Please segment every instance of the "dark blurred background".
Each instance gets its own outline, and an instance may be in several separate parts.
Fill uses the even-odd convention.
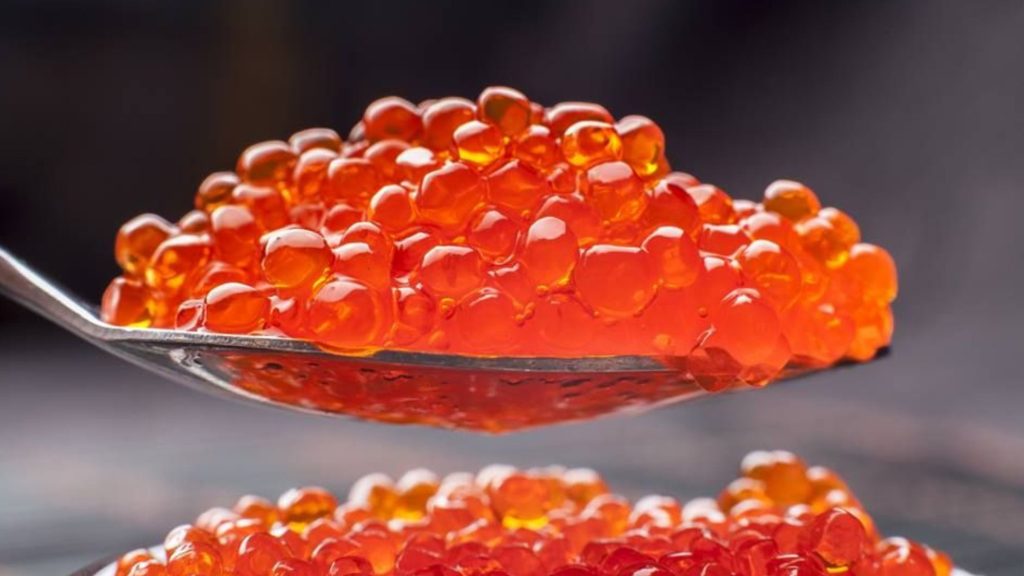
[[[320,124],[346,132],[373,98],[396,93],[415,101],[445,95],[475,96],[486,84],[512,84],[537,101],[593,100],[617,114],[644,113],[665,127],[672,164],[741,197],[758,197],[766,184],[779,176],[804,180],[824,199],[856,216],[867,240],[889,247],[899,264],[902,282],[893,355],[881,361],[785,384],[761,393],[718,398],[630,419],[614,419],[499,438],[313,418],[231,404],[173,386],[89,347],[6,301],[0,301],[0,576],[59,574],[105,555],[158,541],[170,526],[247,491],[273,495],[297,483],[318,483],[340,490],[371,469],[395,473],[420,464],[447,471],[498,461],[536,465],[556,462],[597,467],[627,496],[656,490],[687,498],[708,493],[730,479],[742,454],[761,447],[788,447],[847,476],[886,529],[947,548],[961,565],[989,575],[1020,574],[1024,556],[1024,384],[1021,380],[1024,268],[1024,4],[1017,2],[594,1],[590,2],[206,2],[6,0],[0,11],[0,243],[94,302],[115,270],[111,253],[114,232],[122,221],[145,210],[176,218],[188,209],[194,189],[207,172],[229,168],[245,145]]]

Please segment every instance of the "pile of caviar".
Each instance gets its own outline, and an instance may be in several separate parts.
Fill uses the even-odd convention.
[[[256,496],[243,496],[232,509],[213,508],[200,515],[194,524],[177,527],[168,534],[162,551],[135,550],[119,558],[116,576],[568,576],[924,576],[949,576],[953,566],[947,555],[903,538],[880,538],[868,514],[840,478],[827,468],[807,466],[790,452],[753,452],[742,461],[742,474],[714,498],[698,498],[683,504],[668,496],[649,495],[633,503],[610,492],[602,478],[592,470],[553,467],[524,471],[501,465],[489,466],[477,474],[457,473],[441,478],[424,468],[408,472],[396,482],[382,474],[370,474],[356,482],[344,503],[322,488],[291,489],[275,503]]]
[[[669,168],[662,129],[646,116],[616,118],[598,104],[568,102],[545,108],[512,88],[490,87],[475,102],[454,96],[415,104],[392,96],[372,102],[346,140],[328,128],[298,131],[287,141],[261,141],[242,152],[234,172],[214,172],[199,186],[194,209],[175,224],[149,213],[130,220],[118,232],[115,253],[123,272],[105,291],[102,316],[110,324],[241,334],[272,334],[313,341],[328,349],[370,353],[381,348],[489,356],[591,356],[636,354],[686,358],[691,371],[720,381],[768,382],[788,363],[822,367],[842,359],[866,360],[890,342],[893,324],[890,303],[897,294],[896,266],[884,248],[861,242],[858,226],[845,212],[821,205],[811,188],[785,179],[769,185],[761,202],[734,200],[720,188]]]

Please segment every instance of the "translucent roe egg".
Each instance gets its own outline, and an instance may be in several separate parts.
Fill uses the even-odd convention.
[[[375,101],[368,106],[362,120],[366,138],[372,142],[390,138],[395,138],[409,142],[419,134],[423,126],[419,111],[413,104],[404,99],[396,97],[385,97]]]
[[[547,216],[538,219],[529,226],[523,242],[521,260],[525,270],[538,286],[551,287],[567,282],[576,264],[578,256],[577,239],[566,223],[555,217]]]
[[[308,326],[315,340],[329,347],[343,349],[359,349],[379,343],[390,322],[390,302],[385,300],[382,294],[359,281],[348,277],[338,276],[332,278],[317,288],[309,303],[308,314]]]
[[[650,256],[639,248],[598,244],[584,250],[574,275],[574,280],[584,302],[592,307],[600,314],[613,318],[623,318],[639,313],[652,299],[657,289],[658,275]]]
[[[469,215],[486,195],[487,186],[485,180],[471,168],[461,164],[452,163],[444,166],[426,175],[415,197],[416,208],[424,220],[440,227],[455,230],[464,226]]]
[[[333,259],[333,255],[325,239],[319,233],[303,229],[285,229],[273,233],[266,239],[261,264],[263,275],[268,282],[282,290],[309,290],[329,273]]]
[[[204,327],[214,332],[235,333],[239,334],[252,332],[264,327],[269,311],[269,301],[265,295],[253,287],[239,283],[226,283],[213,288],[205,297],[205,316]]]

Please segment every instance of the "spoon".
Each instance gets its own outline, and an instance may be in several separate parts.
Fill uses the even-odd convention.
[[[236,335],[113,326],[99,320],[96,308],[67,293],[0,247],[0,291],[78,336],[108,352],[182,384],[217,395],[306,412],[348,416],[390,423],[413,423],[496,433],[555,423],[587,419],[618,412],[635,412],[671,402],[692,400],[710,394],[682,369],[670,367],[655,357],[631,356],[566,358],[496,358],[383,350],[370,355],[345,355],[324,351],[305,341],[270,336]],[[782,377],[790,377],[811,371],[807,367],[787,368]],[[738,381],[728,389],[754,389]]]

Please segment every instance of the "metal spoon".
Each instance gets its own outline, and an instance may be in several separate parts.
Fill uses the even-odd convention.
[[[348,416],[393,423],[414,423],[491,432],[502,432],[536,426],[591,418],[615,412],[636,411],[667,403],[694,399],[709,394],[684,370],[670,367],[655,357],[631,356],[588,358],[494,358],[384,350],[367,356],[332,354],[303,341],[267,336],[232,335],[153,329],[134,329],[109,325],[98,319],[95,308],[68,294],[0,247],[0,291],[87,341],[115,355],[178,382],[217,395],[308,412]],[[790,369],[783,376],[791,377],[808,370]],[[751,389],[738,381],[733,389]]]

